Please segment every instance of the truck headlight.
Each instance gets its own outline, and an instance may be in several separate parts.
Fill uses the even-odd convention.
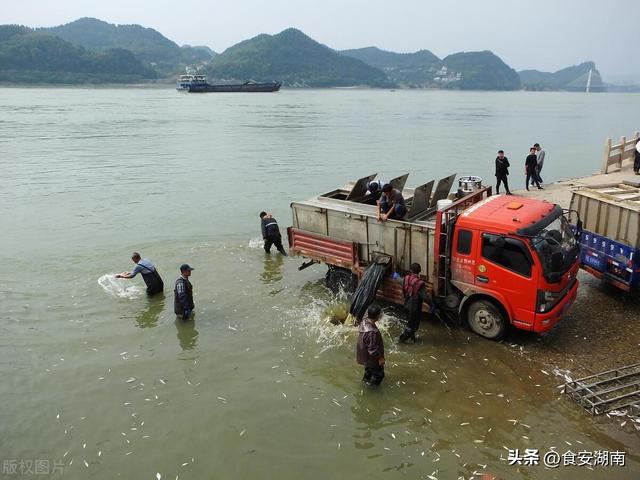
[[[543,313],[547,312],[553,308],[558,302],[562,296],[562,292],[554,292],[542,290],[538,290],[537,295],[537,313]]]

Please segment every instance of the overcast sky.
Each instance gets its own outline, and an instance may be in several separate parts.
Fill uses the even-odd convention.
[[[118,24],[138,24],[155,29],[179,44],[206,45],[219,52],[240,41],[262,33],[274,34],[288,27],[298,28],[316,40],[336,49],[356,48],[374,45],[386,50],[406,52],[427,48],[440,57],[460,51],[491,50],[516,70],[533,69],[551,71],[592,59],[606,80],[640,79],[640,3],[636,0],[531,0],[527,1],[485,0],[324,0],[320,1],[290,0],[244,0],[240,1],[168,0],[0,0],[0,24],[15,23],[30,26],[53,26],[69,22],[81,17],[92,17]]]

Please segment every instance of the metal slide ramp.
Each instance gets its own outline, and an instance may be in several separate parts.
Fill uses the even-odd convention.
[[[640,362],[572,381],[565,384],[564,392],[593,415],[600,415],[615,410],[626,409],[629,416],[640,419]]]

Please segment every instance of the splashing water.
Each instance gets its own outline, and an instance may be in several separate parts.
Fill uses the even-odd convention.
[[[331,296],[330,298],[321,298],[311,297],[309,304],[287,311],[286,315],[290,317],[289,325],[294,325],[305,332],[307,336],[313,338],[320,349],[318,354],[334,349],[355,345],[359,328],[348,320],[343,323],[332,324],[332,318],[346,316],[350,304],[340,297]],[[392,314],[383,313],[382,318],[376,323],[387,345],[394,349],[391,330],[396,330],[400,320]]]
[[[98,283],[107,294],[115,298],[125,298],[132,299],[138,297],[144,293],[144,289],[137,285],[131,284],[129,280],[117,279],[114,274],[105,274],[98,279]]]
[[[248,243],[249,248],[254,248],[258,249],[259,248],[263,248],[264,244],[264,240],[260,237],[256,237],[251,239],[250,239]]]

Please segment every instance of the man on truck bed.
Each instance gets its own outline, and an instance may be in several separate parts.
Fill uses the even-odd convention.
[[[422,305],[426,296],[426,284],[420,277],[421,267],[417,262],[410,265],[410,273],[404,277],[403,288],[403,294],[405,301],[405,306],[409,317],[407,325],[399,338],[399,343],[404,343],[410,338],[415,342],[416,339],[415,334],[419,327],[422,313]]]
[[[380,221],[385,221],[388,219],[402,220],[407,212],[404,198],[399,190],[394,188],[389,184],[385,184],[382,189],[382,194],[379,201],[377,203],[377,219]]]
[[[375,180],[371,181],[367,184],[367,193],[372,195],[375,201],[379,200],[382,193],[382,189],[386,183],[386,182],[380,179]]]

